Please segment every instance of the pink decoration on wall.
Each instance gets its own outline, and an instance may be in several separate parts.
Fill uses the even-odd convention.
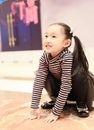
[[[20,20],[21,20],[25,23],[27,24],[25,25],[29,25],[31,21],[32,22],[35,24],[39,23],[38,22],[38,8],[35,4],[35,0],[27,0],[27,8],[24,2],[23,1],[19,2],[12,2],[11,7],[12,14],[15,15],[17,12],[17,8],[19,8],[19,16]]]

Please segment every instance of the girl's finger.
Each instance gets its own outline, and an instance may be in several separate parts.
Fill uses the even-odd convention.
[[[33,116],[29,118],[32,119],[30,120],[37,119],[37,116]]]

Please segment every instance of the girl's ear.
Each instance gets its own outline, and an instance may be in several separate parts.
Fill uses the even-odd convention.
[[[71,45],[71,41],[72,40],[69,39],[65,40],[64,46],[65,48],[70,46]]]

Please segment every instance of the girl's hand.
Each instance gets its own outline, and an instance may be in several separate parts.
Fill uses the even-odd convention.
[[[31,120],[35,119],[39,119],[40,117],[40,110],[38,109],[32,109],[31,107],[30,116],[29,114],[28,119],[32,119]]]
[[[56,122],[59,117],[59,116],[54,115],[51,111],[50,116],[49,114],[45,121],[48,123],[55,122]]]

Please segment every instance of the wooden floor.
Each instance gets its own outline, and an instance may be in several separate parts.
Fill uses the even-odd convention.
[[[70,112],[70,113],[65,114],[65,116],[64,117],[59,119],[56,123],[51,123],[49,124],[44,122],[45,116],[47,116],[49,113],[49,111],[43,111],[43,117],[40,119],[31,120],[27,120],[26,118],[28,115],[30,111],[30,107],[31,95],[30,93],[14,92],[4,91],[0,91],[0,130],[50,130],[54,129],[55,130],[94,130],[94,111],[91,112],[89,117],[87,118],[80,118],[75,115],[75,114]],[[47,95],[43,94],[41,102],[48,100],[48,99]]]

